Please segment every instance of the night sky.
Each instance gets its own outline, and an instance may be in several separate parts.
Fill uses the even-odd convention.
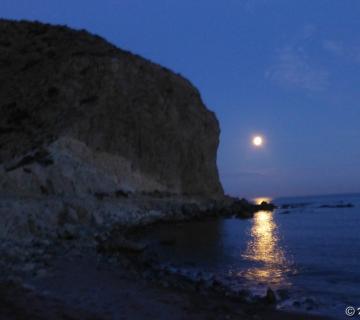
[[[360,0],[228,0],[224,1],[198,0],[60,0],[0,0],[0,16],[4,18],[36,20],[86,29],[102,36],[120,47],[131,51],[163,65],[187,77],[198,87],[207,106],[216,113],[221,125],[221,141],[218,156],[218,164],[222,182],[227,193],[249,197],[299,195],[356,192],[360,192]],[[251,144],[251,138],[256,134],[264,135],[265,143],[262,148],[254,148]]]

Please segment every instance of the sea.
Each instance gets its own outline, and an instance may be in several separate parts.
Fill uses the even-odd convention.
[[[356,313],[353,317],[359,317],[360,303],[360,194],[350,194],[346,195],[335,195],[270,199],[265,197],[254,199],[256,203],[269,199],[279,207],[272,212],[264,211],[256,212],[253,219],[226,218],[195,221],[170,225],[159,225],[146,231],[143,237],[153,242],[156,252],[162,260],[174,266],[196,272],[209,273],[226,280],[227,284],[235,289],[247,288],[254,295],[264,296],[269,287],[276,293],[279,309],[326,315],[339,319],[347,319],[344,309],[353,307]]]

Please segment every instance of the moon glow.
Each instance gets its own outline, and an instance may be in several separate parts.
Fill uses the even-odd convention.
[[[260,136],[255,136],[252,141],[253,145],[257,147],[261,147],[263,144],[263,138]]]

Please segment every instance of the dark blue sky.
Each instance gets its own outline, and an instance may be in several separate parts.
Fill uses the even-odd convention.
[[[266,196],[360,192],[360,1],[356,0],[195,0],[85,0],[0,0],[0,16],[6,18],[38,20],[51,23],[64,24],[77,28],[85,28],[104,37],[117,45],[164,65],[188,78],[198,87],[207,106],[216,112],[221,124],[221,143],[218,155],[218,164],[223,185],[228,193],[245,196]],[[266,146],[261,149],[254,149],[249,142],[254,133],[262,133],[266,138]]]

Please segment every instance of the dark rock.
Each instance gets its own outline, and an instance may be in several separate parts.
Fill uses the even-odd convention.
[[[257,209],[259,210],[270,211],[274,211],[272,210],[276,209],[276,206],[275,205],[271,203],[266,203],[268,202],[264,201],[259,205],[258,204]]]
[[[271,288],[268,288],[266,293],[265,300],[267,303],[272,304],[276,304],[277,298],[276,300],[276,296],[274,292]]]
[[[77,238],[79,233],[75,225],[66,224],[60,229],[58,233],[58,237],[59,239],[68,240],[73,240]]]
[[[122,198],[120,197],[127,198],[129,197],[129,193],[125,191],[121,190],[117,190],[115,193],[115,196],[118,198]]]
[[[18,168],[23,166],[32,164],[32,163],[36,162],[45,167],[53,164],[54,163],[50,156],[49,152],[45,149],[41,149],[39,150],[33,154],[28,155],[24,157],[18,162],[15,164],[11,166],[6,168],[6,171],[12,171]]]
[[[290,204],[284,204],[280,207],[283,209],[292,209],[303,208],[310,205],[312,203],[294,203]]]
[[[41,184],[40,189],[42,194],[44,195],[48,195],[49,193],[48,189],[44,186],[42,185]]]
[[[110,238],[105,240],[98,243],[97,248],[98,252],[110,254],[119,253],[123,252],[124,253],[137,253],[137,254],[141,253],[146,249],[146,245],[141,243],[129,240],[119,236],[115,238]]]
[[[293,306],[299,308],[301,305],[302,304],[298,301],[294,301],[293,304]]]
[[[226,215],[233,215],[240,218],[252,218],[254,213],[258,211],[272,211],[277,207],[271,203],[264,202],[260,205],[256,205],[250,202],[245,199],[239,199],[233,198],[227,200],[227,203],[221,203],[218,205],[220,208],[221,214]]]
[[[95,192],[94,195],[98,200],[103,200],[105,198],[111,196],[107,193],[103,192]]]
[[[26,173],[31,173],[32,172],[31,169],[27,168],[23,168],[23,171]]]
[[[354,205],[350,203],[339,203],[341,204],[329,205],[327,204],[319,206],[319,208],[350,208],[354,207]]]

